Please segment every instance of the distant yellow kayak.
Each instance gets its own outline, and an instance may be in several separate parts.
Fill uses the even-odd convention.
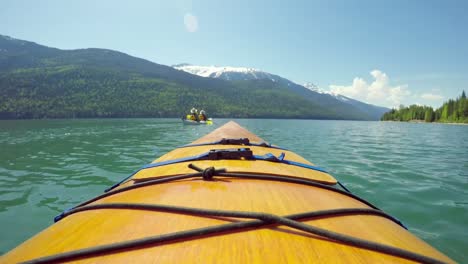
[[[188,119],[182,119],[182,122],[187,125],[211,125],[213,124],[213,120],[210,118],[205,121],[199,121],[193,120],[186,118]]]
[[[406,230],[401,222],[383,212],[368,202],[350,193],[330,174],[291,151],[269,144],[232,121],[186,146],[179,147],[148,164],[101,195],[74,207],[57,216],[54,224],[1,257],[0,263],[60,263],[72,261],[82,263],[453,263],[455,262]]]

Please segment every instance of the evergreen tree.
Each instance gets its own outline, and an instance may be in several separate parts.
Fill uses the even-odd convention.
[[[426,123],[427,122],[432,122],[434,118],[434,116],[433,109],[430,107],[429,106],[426,110],[424,119]]]
[[[423,120],[427,122],[461,122],[468,123],[468,100],[464,91],[463,91],[460,97],[455,100],[451,99],[443,104],[439,109],[433,110],[432,107],[425,106],[411,105],[407,107],[400,105],[399,109],[393,109],[382,116],[381,120],[407,121],[416,120]]]
[[[441,114],[440,120],[443,121],[444,121],[448,120],[449,112],[448,107],[449,109],[448,103],[445,103],[443,106],[443,108]]]

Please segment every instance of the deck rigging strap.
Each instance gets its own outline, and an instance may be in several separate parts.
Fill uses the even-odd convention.
[[[193,144],[189,144],[178,147],[179,148],[194,147],[198,146],[217,145],[235,145],[250,146],[254,146],[272,148],[276,149],[287,150],[286,148],[278,147],[280,146],[275,146],[265,142],[257,143],[253,143],[247,138],[240,138],[234,139],[236,138],[222,138],[221,140],[212,142]]]
[[[322,172],[327,173],[327,171],[322,168],[308,164],[292,161],[284,159],[285,157],[285,153],[281,153],[281,155],[277,157],[271,153],[268,153],[264,155],[254,155],[250,148],[235,148],[233,149],[213,149],[209,151],[196,156],[185,157],[183,158],[159,162],[149,164],[145,165],[142,169],[152,168],[167,165],[184,162],[202,160],[257,160],[275,162],[301,167],[313,170]]]
[[[332,240],[336,242],[349,245],[422,263],[431,263],[440,264],[445,262],[403,249],[343,234],[306,224],[296,220],[324,217],[330,217],[354,214],[360,214],[377,215],[392,219],[391,217],[380,211],[371,209],[359,208],[336,209],[320,211],[309,212],[284,216],[280,216],[267,213],[232,211],[203,209],[163,205],[147,204],[110,203],[108,204],[98,204],[79,207],[68,212],[67,215],[83,211],[102,209],[122,209],[145,210],[174,213],[186,214],[198,216],[213,217],[229,217],[255,219],[250,221],[243,221],[177,232],[115,243],[76,250],[30,260],[22,263],[54,263],[75,260],[105,254],[110,254],[117,251],[126,250],[138,247],[149,246],[156,243],[169,243],[184,239],[185,240],[195,239],[202,236],[221,234],[228,232],[242,231],[242,229],[249,228],[249,230],[254,227],[258,228],[270,225],[283,225],[312,234],[321,236]]]
[[[258,174],[235,173],[227,172],[224,168],[216,169],[212,167],[204,169],[202,169],[190,163],[188,167],[197,171],[198,173],[170,176],[147,180],[140,182],[104,193],[67,210],[58,215],[54,218],[54,222],[58,222],[70,211],[89,204],[98,200],[120,193],[136,189],[159,184],[198,177],[200,177],[205,180],[212,180],[213,176],[220,177],[226,177],[246,179],[264,180],[285,182],[305,185],[328,190],[334,192],[336,192],[354,199],[374,209],[381,210],[371,203],[350,192],[341,190],[328,185],[322,184],[312,180],[283,176],[277,176]],[[408,229],[403,223],[394,217],[393,216],[393,221],[406,229]],[[206,174],[210,171],[209,175]]]
[[[319,167],[308,164],[293,161],[284,159],[285,157],[285,153],[281,153],[281,155],[277,157],[270,153],[263,155],[254,155],[250,148],[237,148],[233,149],[213,149],[207,152],[203,153],[199,155],[170,160],[147,164],[124,179],[105,190],[107,192],[111,190],[124,183],[141,170],[151,168],[174,164],[179,163],[192,161],[207,160],[256,160],[274,162],[281,163],[313,170],[325,173],[327,173],[327,171]]]

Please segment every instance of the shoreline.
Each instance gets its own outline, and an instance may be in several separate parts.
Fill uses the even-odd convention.
[[[468,125],[468,123],[464,123],[446,122],[427,122],[420,120],[401,121],[389,120],[381,120],[381,122],[390,122],[407,123],[413,123],[418,124],[422,123],[427,124],[438,124],[455,125]]]

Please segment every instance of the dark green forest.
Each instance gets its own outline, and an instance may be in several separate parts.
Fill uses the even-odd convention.
[[[400,109],[393,109],[382,116],[381,121],[418,121],[433,122],[456,123],[468,123],[468,101],[466,97],[465,91],[463,91],[461,95],[456,100],[451,99],[446,102],[439,108],[435,110],[431,107],[427,106],[423,106],[413,105],[406,107],[400,107]]]
[[[352,105],[339,101],[328,95],[322,95],[295,84],[265,80],[231,81],[202,77],[194,75],[116,51],[101,49],[62,50],[43,46],[32,42],[20,40],[0,35],[0,119],[130,117],[181,117],[192,107],[205,110],[210,117],[267,118],[341,119],[366,120],[373,120],[375,115]]]
[[[160,78],[149,78],[137,73],[127,73],[100,68],[72,66],[22,69],[0,75],[0,86],[3,90],[0,94],[0,118],[7,119],[30,118],[71,118],[94,117],[182,117],[192,106],[205,109],[210,116],[221,117],[261,117],[298,118],[315,118],[319,119],[330,118],[340,119],[340,115],[331,109],[326,109],[280,87],[276,87],[269,82],[260,80],[252,81],[241,81],[230,83],[230,90],[222,87],[193,87]],[[355,119],[360,119],[356,113]]]

